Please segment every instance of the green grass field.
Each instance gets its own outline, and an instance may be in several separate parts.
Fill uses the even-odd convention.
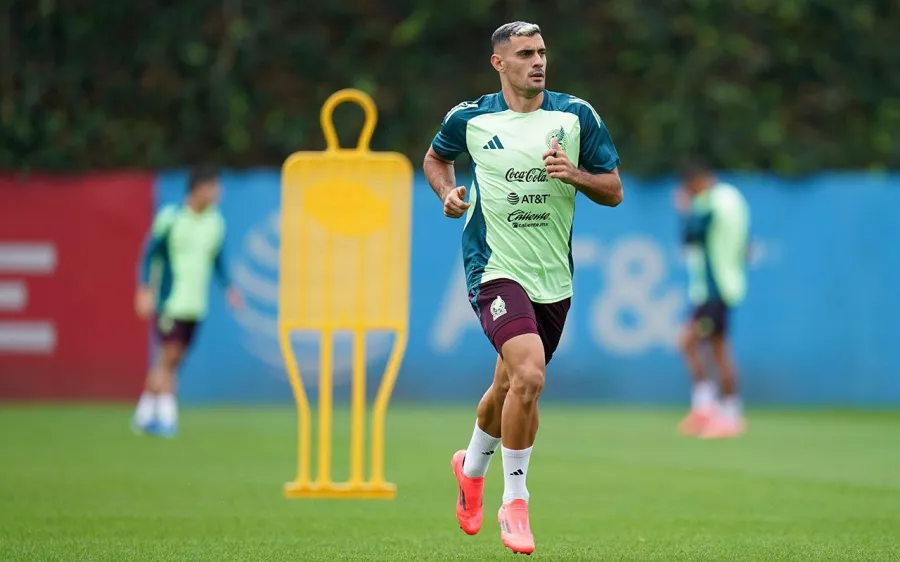
[[[460,532],[454,518],[455,486],[449,466],[450,453],[466,444],[474,418],[471,408],[394,406],[388,420],[387,476],[400,487],[395,501],[316,501],[283,499],[281,485],[295,473],[295,414],[289,409],[187,409],[182,412],[182,434],[171,442],[135,436],[128,430],[128,407],[23,407],[3,405],[0,412],[0,559],[13,561],[102,560],[314,561],[349,560],[504,560],[516,557],[502,548],[495,517],[502,485],[499,455],[487,479],[485,526],[476,538]],[[542,408],[542,426],[529,474],[536,559],[568,561],[829,560],[900,560],[900,414],[752,412],[750,433],[739,441],[707,442],[677,438],[674,429],[680,412],[558,406]]]

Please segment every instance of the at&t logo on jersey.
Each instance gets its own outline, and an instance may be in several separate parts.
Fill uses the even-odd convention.
[[[516,205],[520,203],[525,204],[546,204],[551,194],[528,194],[520,195],[511,191],[507,196],[507,201],[512,205]]]

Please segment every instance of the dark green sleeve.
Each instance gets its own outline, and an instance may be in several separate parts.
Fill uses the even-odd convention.
[[[154,219],[149,235],[145,244],[139,267],[139,284],[146,285],[149,283],[154,260],[164,254],[168,240],[169,233],[175,218],[176,212],[174,208],[166,207],[159,211]]]
[[[605,124],[591,106],[586,102],[579,100],[571,104],[571,108],[579,117],[581,140],[579,159],[579,165],[589,172],[595,174],[599,173],[610,172],[619,166],[619,157],[609,132]]]
[[[224,221],[223,219],[222,234],[220,244],[214,260],[214,269],[216,276],[222,287],[228,289],[231,285],[230,268],[229,268],[224,249],[226,236],[225,231]]]
[[[468,104],[461,104],[455,107],[445,116],[440,129],[432,141],[432,147],[435,153],[441,158],[450,161],[456,160],[460,154],[467,151],[466,134],[467,120],[462,116]]]

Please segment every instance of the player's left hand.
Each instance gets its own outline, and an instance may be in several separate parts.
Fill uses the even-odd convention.
[[[152,316],[155,305],[155,300],[153,291],[146,287],[142,287],[137,290],[135,301],[135,307],[138,317],[143,320],[147,320]]]
[[[571,162],[564,151],[560,147],[556,138],[551,141],[551,148],[542,155],[546,170],[551,178],[558,179],[568,184],[573,184],[578,170]]]
[[[243,298],[240,292],[233,288],[230,288],[227,292],[226,296],[229,304],[232,308],[236,310],[240,310],[243,306]]]

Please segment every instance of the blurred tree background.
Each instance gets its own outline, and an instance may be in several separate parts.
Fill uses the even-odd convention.
[[[557,0],[545,8],[524,0],[336,0],[326,3],[261,0],[91,2],[54,0],[7,0],[0,24],[2,146],[0,168],[62,170],[173,167],[205,161],[231,167],[276,166],[292,151],[324,148],[318,113],[325,98],[339,88],[356,87],[371,93],[380,107],[374,149],[403,151],[418,165],[445,112],[457,103],[499,89],[498,79],[489,64],[491,32],[502,23],[519,18],[541,24],[549,50],[548,86],[587,98],[605,119],[622,156],[624,170],[638,176],[668,172],[685,157],[700,153],[722,168],[771,170],[791,174],[830,169],[900,167],[900,50],[897,46],[900,10],[893,0]],[[337,115],[343,143],[355,142],[362,112],[344,106]]]

